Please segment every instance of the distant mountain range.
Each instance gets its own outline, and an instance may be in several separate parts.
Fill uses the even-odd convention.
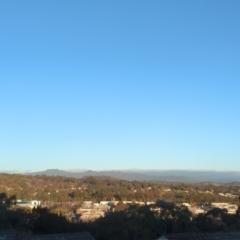
[[[129,170],[113,171],[115,170],[107,171],[90,171],[92,170],[85,171],[81,170],[79,171],[67,171],[55,169],[50,169],[43,171],[39,172],[25,173],[28,175],[36,175],[59,176],[63,176],[67,177],[80,178],[90,176],[103,176],[132,181],[136,180],[141,181],[154,181],[177,182],[193,183],[206,182],[228,183],[233,182],[240,182],[240,172],[236,171],[237,172],[231,171],[210,171],[178,170],[137,170],[135,169]]]

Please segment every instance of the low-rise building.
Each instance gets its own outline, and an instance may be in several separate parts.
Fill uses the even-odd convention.
[[[35,200],[28,201],[24,200],[17,200],[16,205],[16,206],[25,208],[29,208],[33,209],[32,208],[41,206],[41,201]]]

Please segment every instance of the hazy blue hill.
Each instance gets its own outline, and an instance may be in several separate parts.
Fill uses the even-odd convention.
[[[213,171],[193,170],[136,170],[140,174],[144,174],[150,176],[160,177],[165,179],[170,177],[185,177],[196,181],[197,182],[204,182],[208,181],[215,182],[223,183],[234,182],[240,182],[240,172],[236,171]],[[134,173],[135,171],[133,170],[126,170],[126,172],[130,173]]]
[[[90,171],[92,170],[77,172],[72,172],[56,169],[50,169],[41,172],[27,173],[29,175],[42,175],[44,174],[48,176],[61,176],[79,178],[90,176],[103,176],[110,177],[132,181],[136,180],[141,181],[145,180],[148,181],[154,181],[179,182],[193,183],[202,182],[212,182],[221,183],[240,182],[240,172],[236,171],[206,171],[198,170],[200,171],[192,170],[134,170],[108,171]]]
[[[135,170],[115,171],[92,171],[90,170],[82,172],[70,172],[62,170],[56,169],[49,169],[45,171],[30,173],[25,174],[32,175],[37,175],[58,176],[62,176],[69,177],[80,178],[88,176],[103,176],[132,181],[134,180],[143,181],[143,180],[150,181],[155,181],[178,182],[194,183],[201,182],[214,182],[223,183],[236,182],[240,182],[240,172],[235,172],[205,171],[201,171],[179,170],[168,170],[164,171],[160,170],[139,170],[133,171]]]
[[[71,174],[71,172],[63,171],[65,170],[51,169],[47,169],[47,170],[39,172],[26,173],[26,175],[40,175],[55,176],[67,176]]]
[[[62,176],[69,177],[80,178],[88,176],[103,176],[132,181],[136,180],[141,181],[145,180],[148,181],[157,181],[180,182],[188,182],[188,183],[192,182],[196,182],[196,180],[195,179],[183,176],[163,176],[149,175],[136,172],[132,172],[112,171],[93,171],[89,170],[84,172],[71,172],[55,169],[47,169],[49,170],[39,172],[27,173],[25,174],[30,175],[37,175],[58,176]]]

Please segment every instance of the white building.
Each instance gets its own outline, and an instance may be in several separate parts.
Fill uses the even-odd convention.
[[[41,201],[35,200],[28,201],[24,200],[17,200],[17,201],[16,205],[20,207],[31,208],[32,208],[36,207],[41,206]]]

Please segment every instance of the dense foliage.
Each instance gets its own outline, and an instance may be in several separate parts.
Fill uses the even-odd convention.
[[[0,174],[0,192],[5,192],[9,195],[15,195],[17,199],[24,199],[28,200],[35,199],[43,201],[62,202],[69,202],[67,201],[80,202],[86,200],[100,201],[105,200],[124,200],[141,201],[145,202],[150,201],[155,201],[158,199],[163,199],[167,201],[178,202],[186,202],[200,204],[215,202],[227,202],[237,204],[238,202],[238,198],[222,196],[218,193],[227,193],[235,195],[239,195],[239,190],[240,184],[216,184],[212,183],[192,184],[176,183],[136,181],[130,181],[113,179],[105,177],[86,177],[81,179],[61,177],[51,177],[43,175],[39,176],[31,176],[11,174]]]
[[[148,239],[154,239],[164,233],[188,232],[197,231],[201,232],[212,231],[240,230],[240,216],[239,211],[234,215],[228,215],[226,211],[221,209],[212,209],[205,214],[201,214],[197,216],[193,216],[186,207],[162,201],[158,201],[152,206],[127,205],[123,208],[116,208],[116,211],[91,223],[74,223],[70,222],[60,214],[51,213],[47,208],[38,208],[26,211],[15,207],[15,196],[8,197],[5,193],[0,194],[0,229],[9,228],[14,228],[19,235],[40,234],[83,231],[89,231],[94,235],[97,240],[114,240],[123,239],[127,240]],[[161,208],[161,212],[156,210]]]
[[[226,202],[238,204],[240,198],[236,197],[228,197],[221,195],[226,193],[237,196],[239,193],[239,188],[240,184],[236,183],[232,184],[216,184],[212,183],[192,184],[157,182],[145,182],[120,180],[103,177],[88,177],[80,179],[62,177],[34,176],[4,174],[0,174],[0,229],[10,228],[13,227],[19,235],[38,234],[83,231],[89,231],[95,236],[97,240],[140,239],[153,239],[164,233],[202,231],[204,232],[209,231],[240,230],[240,216],[239,211],[233,215],[227,214],[226,210],[218,209],[212,209],[206,213],[195,216],[185,207],[176,204],[180,202],[188,202],[197,205],[201,204],[207,206],[214,202]],[[75,222],[71,222],[66,219],[63,207],[67,201],[70,206],[76,206],[85,200],[91,200],[96,202],[104,200],[118,200],[119,203],[114,212],[110,213],[94,222],[89,223]],[[24,199],[28,200],[35,199],[50,203],[51,208],[38,208],[31,210],[16,208],[16,199]],[[150,206],[128,205],[121,203],[125,200],[148,202],[147,201],[155,202],[155,204]]]

